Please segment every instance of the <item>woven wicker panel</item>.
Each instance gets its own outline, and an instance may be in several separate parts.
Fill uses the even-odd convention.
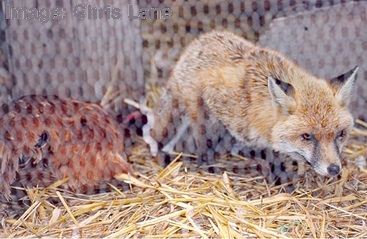
[[[8,67],[11,76],[6,85],[9,87],[9,97],[15,99],[23,95],[32,94],[55,94],[85,101],[99,102],[106,103],[106,91],[111,95],[118,93],[120,97],[112,102],[112,106],[116,105],[116,109],[121,110],[126,107],[122,100],[128,96],[134,99],[139,99],[144,93],[143,67],[141,63],[142,47],[139,32],[139,21],[129,21],[128,15],[122,14],[121,19],[92,19],[78,19],[78,15],[73,15],[74,8],[80,4],[86,7],[101,8],[107,4],[103,1],[31,1],[23,2],[3,1],[4,12],[6,7],[31,9],[36,7],[40,9],[64,8],[65,19],[42,22],[37,19],[27,20],[18,20],[12,19],[2,23],[5,38],[2,44],[2,48],[7,57]],[[110,5],[120,9],[122,13],[127,13],[127,2],[109,1]]]

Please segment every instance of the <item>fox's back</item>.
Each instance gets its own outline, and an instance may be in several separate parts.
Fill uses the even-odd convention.
[[[262,106],[263,103],[267,105],[271,98],[267,85],[268,77],[271,76],[282,81],[299,87],[299,92],[303,92],[305,89],[311,90],[319,88],[317,78],[311,75],[280,54],[272,50],[258,47],[246,40],[230,32],[220,32],[214,31],[209,33],[201,35],[188,46],[183,53],[175,66],[167,83],[167,88],[181,101],[186,101],[203,95],[203,90],[211,91],[211,88],[222,88],[227,91],[236,92],[240,95],[230,95],[245,104],[247,108],[253,101]],[[231,87],[236,89],[230,90]]]
[[[197,88],[199,83],[198,76],[201,73],[205,74],[210,68],[215,68],[221,66],[234,64],[245,57],[243,56],[251,49],[255,47],[255,45],[236,35],[230,32],[220,32],[215,31],[203,35],[198,38],[193,40],[191,44],[186,48],[173,70],[170,78],[167,83],[169,87],[173,88],[173,92],[180,91],[181,87],[185,87],[189,89]]]

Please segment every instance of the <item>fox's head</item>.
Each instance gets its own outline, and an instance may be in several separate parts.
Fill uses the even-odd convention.
[[[277,111],[279,118],[272,131],[272,147],[279,152],[288,154],[296,159],[303,159],[310,163],[317,173],[324,176],[334,176],[340,173],[341,169],[341,151],[353,127],[353,118],[348,109],[348,106],[355,81],[355,77],[358,67],[356,67],[350,71],[330,80],[317,79],[311,76],[306,75],[309,79],[302,75],[300,79],[292,85],[283,81],[276,76],[270,76],[268,79],[268,86],[274,107]]]

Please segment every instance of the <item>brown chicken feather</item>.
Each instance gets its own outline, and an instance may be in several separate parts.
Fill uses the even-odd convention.
[[[131,166],[127,161],[127,157],[124,151],[122,130],[116,121],[112,118],[97,104],[87,103],[69,99],[63,99],[56,96],[29,95],[3,105],[0,110],[0,192],[8,199],[10,195],[10,187],[15,181],[26,187],[45,186],[64,178],[70,178],[64,187],[69,190],[81,193],[88,193],[102,183],[113,181],[114,176],[123,173],[133,173]]]

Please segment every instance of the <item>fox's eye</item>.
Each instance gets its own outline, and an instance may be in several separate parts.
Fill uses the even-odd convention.
[[[301,136],[303,140],[307,140],[308,141],[312,139],[312,135],[307,133],[302,134]]]
[[[343,139],[346,135],[346,131],[345,130],[341,130],[338,134],[337,137],[339,140]]]

